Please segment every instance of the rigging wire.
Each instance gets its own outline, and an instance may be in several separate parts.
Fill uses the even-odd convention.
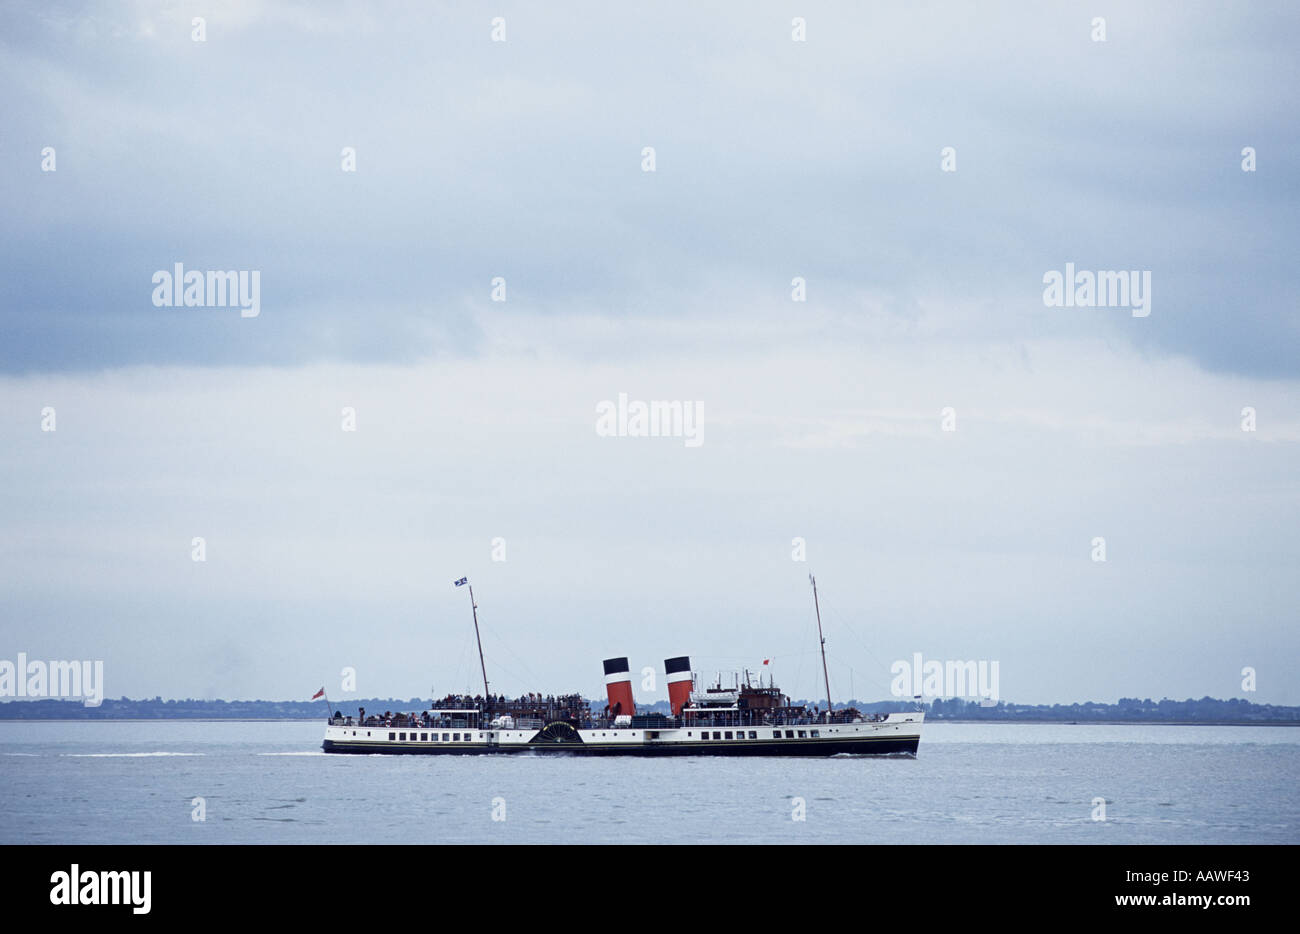
[[[846,631],[861,648],[871,660],[877,664],[885,674],[887,681],[890,670],[890,665],[882,661],[871,649],[867,643],[844,619],[832,603],[828,601],[823,597],[821,602],[828,604],[828,616],[832,616],[835,623]]]
[[[525,660],[512,650],[507,640],[497,640],[499,646],[505,649],[522,667],[527,675],[527,679],[520,679],[517,674],[511,673],[518,680],[526,684],[531,682],[540,685],[541,680],[534,671],[530,668]]]

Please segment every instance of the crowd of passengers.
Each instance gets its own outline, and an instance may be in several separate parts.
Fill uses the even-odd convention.
[[[482,695],[447,695],[431,704],[434,710],[409,713],[386,711],[382,714],[367,714],[362,706],[356,719],[336,711],[331,721],[339,724],[382,727],[413,727],[418,728],[451,727],[454,721],[464,722],[465,713],[454,714],[449,711],[475,711],[492,710],[508,712],[518,716],[548,717],[561,704],[568,704],[570,700],[531,692],[514,699],[501,695],[488,695],[486,701]],[[448,712],[441,712],[436,708],[446,708]]]

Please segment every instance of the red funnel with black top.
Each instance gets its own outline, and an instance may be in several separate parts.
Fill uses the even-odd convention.
[[[635,715],[635,709],[628,658],[623,657],[604,660],[605,680],[610,716]]]
[[[673,716],[680,716],[681,709],[689,703],[690,695],[693,688],[693,679],[690,668],[689,656],[682,656],[668,659],[664,661],[670,703]]]

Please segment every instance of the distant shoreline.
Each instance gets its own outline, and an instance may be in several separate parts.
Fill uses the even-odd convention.
[[[1102,720],[1070,721],[1048,718],[1014,718],[996,719],[936,718],[927,717],[926,724],[968,724],[991,725],[1044,724],[1064,726],[1124,725],[1267,727],[1300,727],[1300,720],[1219,721],[1205,720]],[[142,717],[134,718],[118,717],[66,718],[50,717],[0,718],[0,723],[144,723],[150,722],[233,723],[325,723],[325,717],[297,718],[290,717],[268,718],[247,717],[227,718],[181,716],[177,717]]]
[[[1207,720],[1123,720],[1107,719],[1070,721],[1050,718],[1013,718],[995,719],[939,718],[926,717],[926,724],[947,723],[1006,725],[1035,723],[1052,724],[1067,726],[1082,725],[1156,725],[1179,726],[1244,726],[1295,727],[1300,726],[1300,720],[1221,721]]]
[[[986,701],[962,698],[937,698],[918,707],[914,700],[865,701],[854,698],[836,705],[837,710],[852,708],[867,716],[923,710],[927,722],[980,723],[1143,724],[1245,726],[1300,726],[1300,705],[1257,704],[1240,698],[1222,700],[1208,697],[1181,700],[1122,697],[1115,703],[1086,702],[1069,704],[1035,705],[1005,702],[989,706]],[[155,698],[103,698],[100,704],[87,706],[81,700],[68,698],[34,698],[0,702],[0,720],[109,721],[189,720],[219,722],[320,722],[339,711],[355,717],[361,708],[372,712],[424,710],[438,701],[417,697],[406,698],[356,697],[326,702],[320,699],[299,701],[170,699]],[[669,704],[663,700],[635,705],[639,714],[669,714]],[[825,706],[825,700],[795,699],[792,706],[812,709]],[[601,709],[605,699],[585,698],[593,713]],[[462,697],[461,704],[476,704],[477,700]]]
[[[189,723],[306,723],[325,722],[325,717],[0,717],[0,723]]]

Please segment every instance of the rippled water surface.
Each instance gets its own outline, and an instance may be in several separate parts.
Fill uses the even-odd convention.
[[[595,842],[1096,843],[1300,843],[1300,728],[1238,727],[926,724],[917,758],[745,759],[592,759],[562,756],[327,756],[319,751],[323,722],[0,722],[0,843],[280,843]],[[1098,797],[1104,799],[1105,821],[1093,820]],[[205,820],[192,819],[201,796]]]

